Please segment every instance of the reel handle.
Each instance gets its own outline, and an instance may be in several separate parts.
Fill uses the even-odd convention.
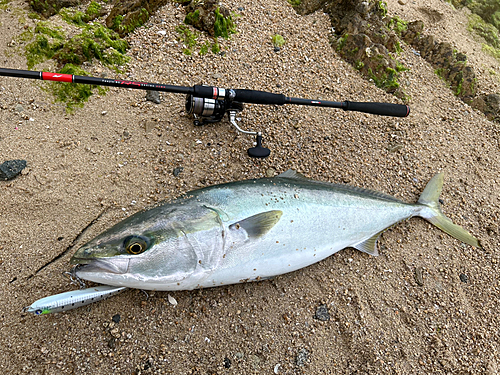
[[[258,144],[254,147],[247,150],[248,154],[250,157],[259,158],[265,158],[269,156],[271,151],[267,148],[262,147],[262,136],[260,132],[259,132],[256,137],[256,142]]]

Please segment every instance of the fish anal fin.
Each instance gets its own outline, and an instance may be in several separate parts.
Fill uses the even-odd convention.
[[[273,210],[271,211],[263,212],[249,217],[235,223],[229,226],[230,229],[238,229],[242,228],[246,231],[249,238],[257,238],[267,233],[273,227],[277,224],[281,217],[283,212],[279,210]]]
[[[364,241],[353,246],[355,248],[360,251],[364,252],[373,256],[377,256],[379,255],[377,247],[377,241],[383,231],[381,231]]]

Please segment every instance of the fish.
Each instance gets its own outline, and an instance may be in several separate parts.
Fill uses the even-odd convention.
[[[36,301],[31,305],[23,309],[23,312],[28,312],[37,315],[42,315],[66,311],[100,301],[117,294],[128,288],[125,287],[120,287],[105,285],[71,291],[61,293],[43,298]]]
[[[108,285],[160,291],[190,290],[266,279],[300,269],[322,260],[349,246],[372,255],[378,255],[377,241],[383,232],[401,221],[417,216],[421,217],[460,241],[475,247],[480,247],[478,239],[446,217],[441,211],[439,201],[444,179],[443,173],[436,174],[426,186],[417,203],[411,204],[377,191],[309,179],[290,169],[276,177],[237,181],[194,190],[185,195],[131,215],[79,248],[69,262],[78,266],[76,274],[79,278]]]

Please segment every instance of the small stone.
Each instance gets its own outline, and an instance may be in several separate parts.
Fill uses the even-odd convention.
[[[176,177],[183,171],[183,167],[176,167],[173,171],[173,175]]]
[[[175,307],[175,305],[176,307],[178,303],[174,297],[169,294],[168,295],[168,302]]]
[[[120,314],[116,314],[112,317],[112,321],[116,323],[119,323],[121,319],[121,318]]]
[[[408,1],[404,0],[398,0],[398,3],[401,5],[406,5],[406,2]]]
[[[424,285],[423,276],[423,271],[422,267],[417,267],[415,270],[415,279],[416,283],[420,286],[422,286]]]
[[[266,170],[266,177],[270,178],[273,177],[274,177],[276,170],[274,168],[270,168]]]
[[[0,165],[0,180],[10,180],[14,178],[19,175],[26,166],[27,164],[26,160],[8,160],[10,161],[6,161]]]
[[[160,104],[161,103],[160,96],[159,92],[155,90],[148,90],[146,96],[146,100],[153,102],[156,104]]]
[[[276,46],[274,48],[274,52],[279,52],[280,51],[280,47]]]
[[[296,357],[296,362],[295,360],[296,366],[302,367],[308,361],[309,353],[306,349],[302,348],[303,349],[300,349]]]
[[[244,356],[245,355],[241,352],[237,352],[236,354],[235,352],[235,357],[238,359],[242,359]]]
[[[151,132],[156,126],[156,122],[154,121],[146,121],[144,124],[144,128],[146,132]]]
[[[468,282],[468,276],[465,274],[460,274],[459,277],[461,281],[461,282],[466,283]]]
[[[225,368],[229,369],[231,366],[231,361],[230,359],[226,357],[223,362]]]
[[[327,306],[324,304],[323,304],[319,306],[318,307],[314,316],[315,319],[322,321],[329,321],[330,319],[330,314],[329,314]]]
[[[111,349],[115,349],[116,345],[116,338],[112,337],[114,338],[111,338],[108,342],[108,347]]]
[[[22,112],[24,111],[24,107],[22,105],[18,104],[17,104],[15,108],[15,111],[18,112]]]

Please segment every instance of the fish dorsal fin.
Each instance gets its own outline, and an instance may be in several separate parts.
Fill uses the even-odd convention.
[[[245,230],[249,238],[257,238],[267,233],[270,229],[276,225],[282,216],[283,212],[279,210],[273,210],[271,211],[263,212],[249,217],[230,225],[229,228],[232,229],[237,229],[241,228]]]
[[[373,236],[362,242],[357,244],[353,247],[360,251],[364,252],[373,256],[377,256],[379,255],[377,247],[377,241],[378,239],[385,229],[382,231],[377,233]]]
[[[309,181],[310,179],[299,173],[291,169],[288,169],[288,170],[282,173],[277,176],[279,178],[287,178],[301,180],[307,180]]]

